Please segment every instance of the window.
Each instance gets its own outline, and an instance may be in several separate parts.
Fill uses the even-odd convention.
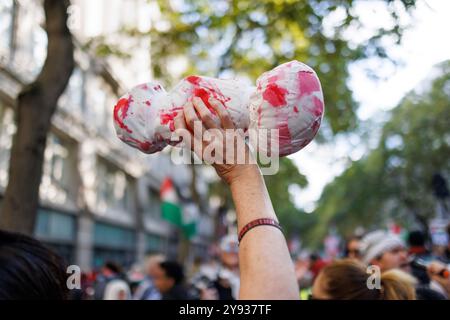
[[[13,0],[4,0],[0,2],[0,63],[6,64],[10,60],[11,56],[12,49],[13,43],[13,20],[14,4]]]
[[[23,77],[24,77],[26,81],[32,81],[41,69],[44,63],[47,51],[47,36],[42,26],[45,20],[44,11],[40,1],[22,0],[18,3],[17,10],[17,21],[19,22],[15,31],[15,35],[16,51],[15,49],[12,68]]]
[[[75,217],[65,213],[39,208],[35,226],[34,235],[61,256],[67,263],[73,263],[75,256],[74,244],[76,239],[76,234]]]
[[[135,259],[135,248],[136,238],[135,234],[132,230],[99,222],[96,222],[94,229],[94,253],[93,260],[94,267],[100,267],[107,261],[114,261],[125,267],[131,266]]]
[[[161,202],[160,197],[158,193],[155,189],[151,188],[148,188],[148,201],[146,205],[146,209],[145,212],[152,217],[159,218],[161,213]]]
[[[132,180],[126,174],[104,160],[100,158],[98,159],[97,180],[97,207],[100,212],[105,212],[112,209],[129,212],[130,214],[133,210],[133,203]]]
[[[39,209],[36,223],[35,228],[35,235],[40,238],[48,240],[68,241],[71,242],[75,240],[75,218],[72,216],[54,211],[50,210],[43,209]]]
[[[164,252],[164,241],[161,236],[150,234],[146,234],[146,252],[147,254],[152,253],[159,253]]]
[[[77,186],[76,171],[76,151],[75,146],[68,141],[61,138],[52,132],[48,137],[47,141],[47,145],[44,156],[45,156],[44,170],[40,190],[40,194],[42,198],[50,201],[56,204],[72,204],[75,202]]]
[[[0,101],[0,186],[6,187],[8,180],[8,174],[10,154],[11,149],[12,145],[12,137],[16,129],[14,121],[14,115],[13,111],[9,108],[4,107]]]
[[[74,69],[72,74],[67,87],[64,93],[60,98],[58,102],[61,108],[73,114],[77,114],[80,118],[84,118],[83,117],[82,113],[84,109],[83,107],[84,99],[84,72],[78,67]]]
[[[130,249],[134,249],[135,243],[136,243],[135,234],[132,230],[99,222],[96,222],[94,229],[94,243],[96,246],[100,246],[112,248]]]
[[[112,110],[113,106],[107,106],[108,95],[111,95],[109,87],[102,78],[91,73],[88,73],[86,79],[86,113],[85,117],[90,120],[89,123],[93,126],[100,132],[104,132],[107,125],[112,123],[112,117],[108,117],[108,112],[107,114],[106,108],[111,108]]]

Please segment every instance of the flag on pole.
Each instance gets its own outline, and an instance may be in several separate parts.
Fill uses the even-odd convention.
[[[166,220],[175,225],[180,226],[182,225],[181,208],[179,202],[178,196],[174,187],[172,180],[168,177],[163,180],[160,191],[160,195],[162,203],[161,204],[161,208],[162,218]]]
[[[182,210],[179,199],[172,181],[168,176],[163,181],[160,191],[161,205],[161,210],[162,218],[179,227],[183,230],[184,235],[188,238],[193,237],[196,233],[196,212],[194,212],[193,208],[187,207],[186,210]]]

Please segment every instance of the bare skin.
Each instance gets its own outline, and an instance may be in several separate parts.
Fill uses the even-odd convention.
[[[241,281],[239,299],[299,299],[299,289],[296,280],[294,266],[289,254],[288,248],[283,234],[279,229],[269,226],[259,226],[249,231],[241,241],[239,251],[239,260]],[[270,198],[258,165],[254,164],[228,164],[212,163],[217,173],[230,188],[235,206],[237,215],[238,230],[242,229],[246,224],[255,219],[262,218],[271,218],[277,220]],[[175,120],[175,129],[187,129],[193,132],[195,121],[201,121],[204,129],[216,129],[223,134],[212,133],[213,139],[209,141],[201,141],[191,134],[191,141],[197,140],[204,147],[221,139],[227,139],[224,133],[226,129],[235,130],[235,127],[225,107],[218,101],[211,98],[209,102],[216,112],[220,120],[220,126],[215,122],[211,113],[200,98],[195,98],[184,106],[183,112],[178,114]],[[194,144],[190,146],[200,158],[205,159],[200,148],[194,148]],[[246,144],[245,149],[246,156],[250,159],[251,154]],[[224,158],[226,159],[227,150],[223,147]],[[239,137],[235,139],[244,139]],[[236,147],[236,141],[233,142]]]
[[[438,274],[441,270],[445,270],[447,267],[446,265],[438,261],[434,261],[430,263],[430,264],[427,271],[430,278],[431,279],[438,283],[445,291],[448,297],[450,297],[450,277],[444,277]]]

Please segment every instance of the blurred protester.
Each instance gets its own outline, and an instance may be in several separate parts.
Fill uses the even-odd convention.
[[[432,261],[428,266],[428,274],[433,283],[431,284],[435,283],[439,286],[433,286],[433,289],[437,290],[448,299],[450,299],[450,270],[449,266],[437,261]]]
[[[426,235],[422,231],[416,230],[409,233],[407,240],[408,246],[409,246],[408,253],[411,261],[420,259],[421,261],[430,262],[433,258],[430,251],[426,248]],[[421,284],[429,284],[430,280],[426,270],[419,268],[414,264],[411,264],[411,269],[412,275],[416,277]]]
[[[172,261],[164,261],[156,264],[156,266],[152,274],[154,284],[161,294],[162,300],[190,300],[191,298],[186,287],[184,285],[184,271],[182,266],[178,262]]]
[[[129,286],[127,282],[125,281],[122,269],[119,265],[113,262],[106,262],[102,268],[100,273],[101,274],[97,275],[96,282],[94,288],[94,300],[125,300],[130,299],[131,295]]]
[[[447,247],[444,254],[444,258],[446,261],[446,263],[450,264],[450,222],[447,226]]]
[[[21,234],[8,232],[0,230],[0,300],[65,300],[68,296],[66,265],[60,257],[36,240],[30,237]]]
[[[295,263],[294,263],[297,281],[301,289],[307,288],[311,286],[312,284],[313,276],[311,270],[310,271],[311,266],[311,262],[310,255],[308,252],[304,251],[299,254],[295,260]]]
[[[215,266],[208,265],[201,268],[199,272],[192,278],[191,283],[194,287],[196,292],[195,295],[204,300],[233,300],[238,298],[240,280],[239,275],[238,239],[236,235],[227,235],[221,239],[219,246],[219,251],[220,263]]]
[[[375,287],[371,289],[367,284],[369,275],[364,264],[354,259],[345,259],[335,261],[323,268],[316,279],[313,286],[311,299],[330,300],[415,300],[415,278],[400,270],[392,270],[381,273],[379,288]]]
[[[367,265],[374,265],[379,267],[382,273],[394,269],[398,269],[410,273],[412,272],[406,248],[400,237],[387,231],[377,230],[368,234],[362,239],[361,244],[362,261]],[[442,300],[446,298],[437,291],[430,288],[429,284],[425,284],[418,282],[416,288],[416,295],[418,300]]]
[[[310,262],[311,260],[310,269],[310,273],[311,271],[313,282],[319,273],[328,263],[328,262],[323,259],[318,253],[312,253],[310,256]]]
[[[295,272],[298,285],[300,289],[300,300],[307,300],[311,293],[311,289],[313,281],[313,275],[311,271],[311,264],[310,253],[305,250],[298,255],[294,261]]]
[[[346,258],[350,258],[360,260],[361,258],[360,245],[361,237],[359,236],[353,236],[347,240],[346,245],[345,243],[344,256]]]
[[[426,237],[425,233],[419,230],[416,230],[412,231],[408,234],[407,243],[409,247],[409,254],[412,255],[425,259],[427,259],[432,256],[431,255],[430,251],[427,249],[426,244]]]
[[[361,252],[362,262],[368,265],[375,265],[379,267],[382,272],[397,268],[410,273],[410,270],[407,251],[405,245],[399,236],[382,230],[377,230],[366,235],[361,241]]]
[[[131,267],[126,273],[126,278],[130,288],[130,293],[133,300],[139,286],[144,282],[145,278],[146,280],[146,275],[144,271],[145,267],[144,265],[139,263],[134,263]]]
[[[134,300],[161,300],[161,295],[157,288],[155,287],[153,279],[153,275],[157,272],[158,265],[165,260],[165,256],[160,254],[152,255],[147,258],[145,265],[146,274],[144,279],[139,285],[136,290],[133,297]]]

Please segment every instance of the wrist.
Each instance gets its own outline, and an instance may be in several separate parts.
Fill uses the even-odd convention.
[[[261,172],[259,168],[256,164],[248,164],[244,165],[238,165],[233,168],[229,175],[225,179],[227,184],[232,187],[238,184],[246,183],[252,181],[261,177]]]

